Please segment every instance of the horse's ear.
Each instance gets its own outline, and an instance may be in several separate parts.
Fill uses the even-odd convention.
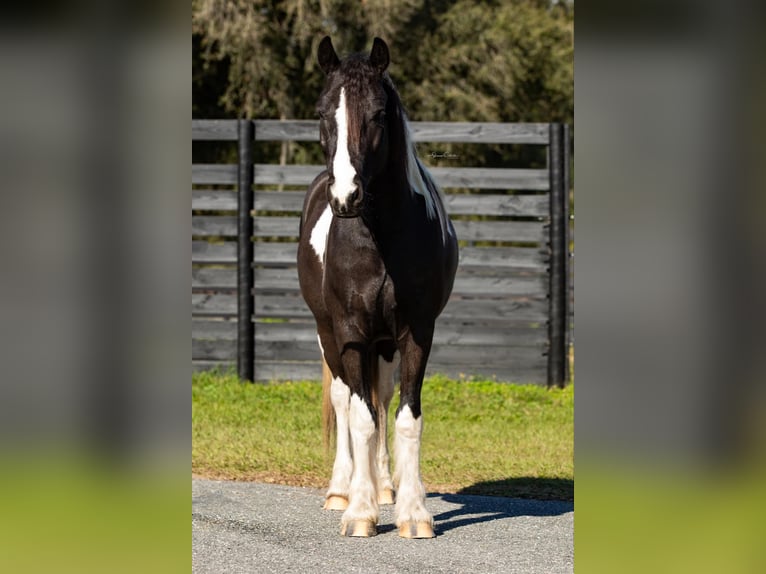
[[[320,67],[325,74],[328,75],[337,68],[340,62],[332,44],[331,40],[329,36],[325,36],[321,41],[318,47],[318,62]]]
[[[370,55],[370,62],[375,69],[381,74],[385,71],[389,64],[390,59],[388,46],[386,44],[382,39],[375,37]]]

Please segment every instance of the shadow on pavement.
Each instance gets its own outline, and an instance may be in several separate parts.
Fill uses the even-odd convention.
[[[530,477],[517,477],[498,480],[478,482],[459,491],[458,494],[498,496],[517,498],[526,498],[538,500],[574,501],[574,481],[570,479]]]
[[[448,503],[460,505],[460,507],[434,516],[435,524],[435,532],[437,536],[445,532],[468,525],[523,516],[555,516],[573,511],[573,502],[561,500],[536,500],[520,498],[507,498],[517,492],[517,496],[528,489],[531,481],[538,480],[545,481],[544,486],[555,486],[555,492],[571,492],[570,498],[573,498],[573,480],[560,480],[562,484],[552,485],[550,483],[559,479],[506,479],[498,481],[479,483],[463,489],[457,494],[429,494],[428,498],[440,498]],[[486,496],[487,493],[497,491],[506,492],[505,497]],[[524,490],[512,488],[517,481]]]

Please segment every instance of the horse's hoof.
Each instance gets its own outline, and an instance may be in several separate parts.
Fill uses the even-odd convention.
[[[348,506],[348,500],[346,497],[335,495],[331,495],[326,498],[323,509],[328,510],[345,510]]]
[[[435,537],[432,525],[428,522],[424,522],[406,521],[399,528],[399,536],[404,538],[415,539],[422,539]]]
[[[371,537],[377,534],[376,526],[374,522],[366,520],[354,520],[342,526],[341,531],[341,535],[349,537]]]
[[[379,491],[378,496],[378,503],[381,505],[390,505],[395,503],[394,492],[391,488],[384,488]]]

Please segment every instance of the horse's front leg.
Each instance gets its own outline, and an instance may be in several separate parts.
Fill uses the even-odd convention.
[[[345,347],[342,356],[343,367],[348,379],[351,393],[349,411],[349,424],[352,454],[354,463],[349,494],[349,505],[342,517],[341,533],[346,536],[375,536],[379,513],[377,486],[376,453],[377,439],[376,410],[371,399],[371,373],[370,356],[366,348],[352,344]]]
[[[406,538],[430,538],[434,537],[432,516],[425,507],[426,494],[420,471],[420,450],[423,422],[420,400],[421,389],[431,344],[431,336],[418,337],[417,343],[412,334],[408,334],[400,343],[401,362],[400,405],[396,412],[395,433],[395,465],[394,480],[397,485],[397,497],[395,510],[396,524],[399,529],[399,535]]]

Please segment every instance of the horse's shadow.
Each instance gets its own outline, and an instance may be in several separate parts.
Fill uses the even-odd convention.
[[[537,479],[525,478],[479,483],[463,489],[457,494],[429,494],[428,498],[439,498],[447,502],[460,505],[461,507],[434,515],[436,536],[451,530],[473,524],[524,516],[554,516],[573,511],[573,481],[560,479]],[[517,495],[529,496],[535,481],[539,480],[542,484],[543,489],[537,488],[538,496],[549,498],[554,493],[547,489],[554,488],[556,497],[569,500],[539,500],[524,498],[508,498]],[[503,497],[483,495],[503,493]]]

